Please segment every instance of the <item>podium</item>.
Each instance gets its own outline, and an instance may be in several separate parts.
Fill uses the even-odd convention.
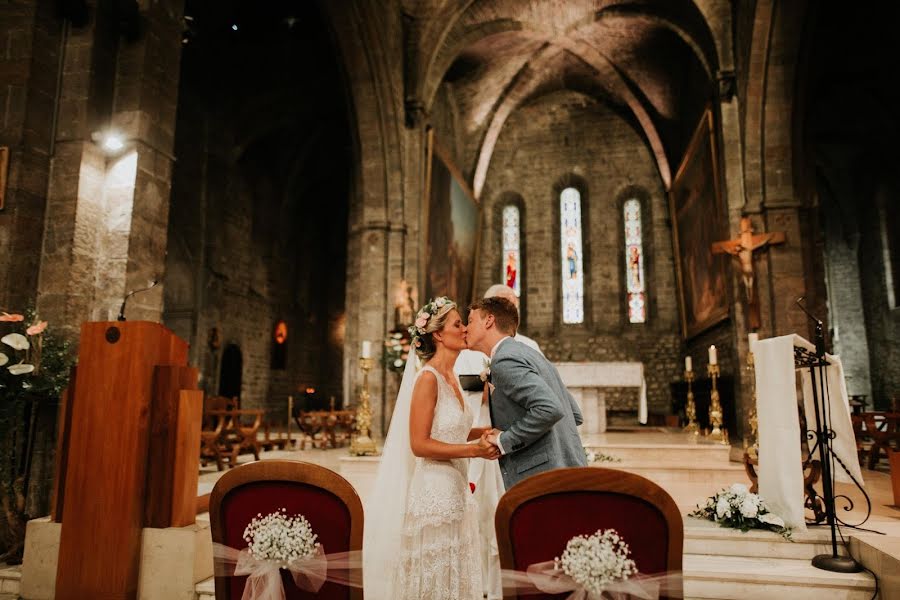
[[[142,528],[147,527],[177,527],[191,524],[195,521],[203,392],[197,389],[197,370],[187,366],[188,345],[164,326],[150,322],[90,322],[82,325],[77,366],[61,407],[53,520],[61,523],[59,554],[56,583],[56,598],[62,600],[91,598],[134,599],[137,593]]]

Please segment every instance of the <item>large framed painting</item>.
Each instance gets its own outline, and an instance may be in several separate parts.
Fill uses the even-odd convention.
[[[725,209],[719,186],[719,175],[712,110],[707,108],[691,139],[682,162],[674,178],[670,192],[670,213],[673,219],[673,237],[679,288],[682,329],[685,338],[691,338],[728,318],[730,303],[728,280],[728,267],[726,255],[714,255],[711,250],[712,243],[726,238],[727,222]]]
[[[425,226],[424,288],[423,303],[436,296],[446,295],[464,308],[473,298],[474,283],[479,238],[480,212],[471,189],[448,155],[434,138],[433,131],[429,130],[427,141],[427,164],[424,219]]]

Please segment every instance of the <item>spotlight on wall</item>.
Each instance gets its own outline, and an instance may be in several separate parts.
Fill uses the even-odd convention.
[[[104,152],[109,155],[115,155],[121,152],[126,147],[126,139],[120,132],[113,130],[105,130],[92,133],[92,140],[99,145]]]

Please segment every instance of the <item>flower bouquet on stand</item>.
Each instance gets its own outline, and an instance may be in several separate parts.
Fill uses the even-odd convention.
[[[33,465],[36,445],[48,449],[44,454],[50,456],[55,445],[56,416],[60,394],[68,381],[73,363],[69,343],[49,332],[47,321],[42,321],[30,310],[27,314],[0,312],[0,489],[0,502],[4,524],[0,529],[0,562],[15,564],[21,563],[26,522],[32,518],[47,514],[49,507],[49,484],[52,480],[52,465]],[[32,477],[33,473],[39,474],[37,481]]]
[[[720,526],[738,529],[745,532],[751,529],[761,529],[770,530],[780,534],[787,539],[791,539],[791,529],[786,527],[784,521],[777,515],[771,512],[762,497],[749,491],[746,485],[735,483],[728,490],[724,489],[708,499],[705,505],[698,507],[688,515],[690,516],[717,522]]]
[[[409,353],[411,340],[407,328],[403,327],[399,327],[389,332],[384,341],[384,351],[382,355],[382,360],[383,364],[388,370],[402,375],[405,368]]]

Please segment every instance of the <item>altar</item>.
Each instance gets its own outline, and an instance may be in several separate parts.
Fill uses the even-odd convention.
[[[564,362],[555,364],[563,381],[582,409],[584,423],[580,429],[583,434],[604,433],[607,429],[605,388],[618,387],[634,387],[639,388],[638,423],[647,424],[647,401],[646,386],[642,362]]]

